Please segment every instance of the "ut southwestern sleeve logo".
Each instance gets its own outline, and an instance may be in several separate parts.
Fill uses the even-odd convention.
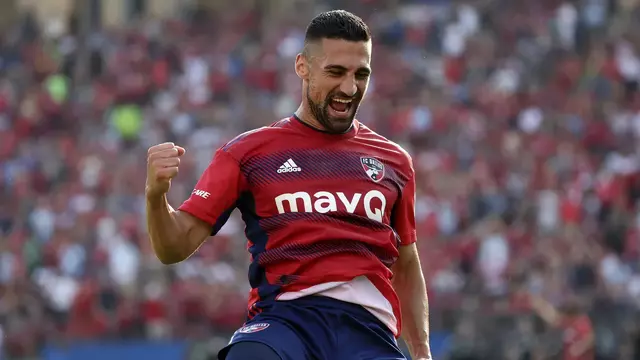
[[[244,326],[237,331],[237,333],[248,334],[258,332],[264,330],[269,327],[269,323],[254,323],[256,324],[252,324]]]
[[[384,176],[385,172],[385,168],[383,163],[376,159],[371,157],[360,157],[361,163],[365,172],[370,179],[375,182],[379,182]]]
[[[229,341],[229,344],[233,343],[233,342],[239,335],[244,334],[250,334],[258,332],[267,329],[270,325],[269,323],[261,322],[263,323],[258,323],[250,324],[246,325],[235,331],[235,332]]]
[[[204,199],[208,199],[210,197],[210,193],[209,192],[197,189],[196,189],[192,191],[192,194],[196,196],[200,197]]]

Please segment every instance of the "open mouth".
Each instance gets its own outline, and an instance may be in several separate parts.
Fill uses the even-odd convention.
[[[352,99],[346,100],[348,99],[332,98],[329,104],[329,108],[331,109],[335,116],[345,116],[349,114],[352,104],[353,100]]]

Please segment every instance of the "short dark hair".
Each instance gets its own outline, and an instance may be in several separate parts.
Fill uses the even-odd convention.
[[[337,39],[358,42],[371,40],[371,35],[370,30],[363,20],[359,17],[350,12],[343,10],[334,10],[320,13],[311,21],[306,30],[305,39],[305,44],[319,41],[323,39]]]

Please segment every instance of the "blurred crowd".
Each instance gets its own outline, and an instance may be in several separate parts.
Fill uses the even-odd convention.
[[[173,183],[169,201],[176,207],[186,198],[217,147],[243,131],[289,116],[300,102],[299,80],[293,71],[293,59],[302,46],[305,25],[316,13],[333,8],[349,9],[365,19],[374,33],[373,75],[368,95],[357,118],[411,151],[418,175],[417,214],[419,245],[430,297],[432,330],[452,331],[447,350],[451,359],[551,359],[561,353],[562,337],[538,321],[526,300],[533,293],[560,307],[570,302],[591,318],[596,334],[596,350],[599,359],[638,359],[640,290],[640,2],[636,0],[449,0],[402,0],[298,1],[280,9],[254,5],[224,7],[222,12],[188,8],[174,19],[139,19],[126,27],[81,29],[79,18],[71,17],[67,29],[55,24],[38,24],[28,14],[0,40],[0,346],[9,357],[33,356],[44,343],[64,343],[81,339],[212,339],[207,346],[219,347],[244,319],[248,258],[241,219],[236,216],[189,260],[171,267],[162,266],[151,251],[144,225],[144,188],[146,147],[169,140],[187,148],[178,180]]]

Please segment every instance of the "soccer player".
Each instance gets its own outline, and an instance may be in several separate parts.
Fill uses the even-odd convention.
[[[586,313],[581,311],[579,303],[576,297],[571,297],[564,305],[561,309],[557,309],[555,306],[539,296],[532,295],[529,297],[532,308],[545,322],[551,326],[562,329],[563,333],[563,360],[594,360],[595,356],[595,337],[591,321]]]
[[[395,339],[402,334],[414,359],[431,359],[428,337],[428,301],[417,250],[414,212],[415,176],[410,156],[398,145],[377,134],[355,119],[358,106],[365,96],[371,72],[371,36],[367,25],[358,17],[344,10],[324,12],[312,20],[306,31],[305,47],[295,60],[295,71],[302,80],[302,103],[294,114],[271,125],[242,134],[218,149],[190,197],[176,211],[167,203],[166,195],[185,150],[169,142],[149,148],[146,189],[148,229],[155,253],[164,264],[172,264],[187,259],[210,236],[218,232],[234,209],[239,209],[246,224],[245,232],[252,261],[249,269],[250,291],[247,321],[233,336],[228,346],[219,353],[219,359],[235,360],[310,359],[333,360],[404,359]]]

